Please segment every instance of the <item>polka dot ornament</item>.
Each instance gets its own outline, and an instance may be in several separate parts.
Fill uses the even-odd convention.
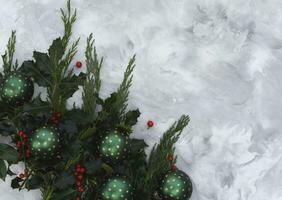
[[[100,200],[131,200],[132,198],[132,187],[128,180],[126,178],[120,177],[116,176],[118,177],[113,177],[107,180],[102,187],[101,193],[100,196]]]
[[[51,158],[57,154],[60,143],[59,134],[56,128],[49,126],[44,126],[34,131],[32,136],[30,140],[31,149],[32,155],[33,155],[38,159],[42,159]]]
[[[34,85],[31,79],[26,77],[19,73],[11,73],[5,77],[1,84],[0,89],[2,101],[12,106],[19,106],[23,104],[25,102],[29,101],[33,95],[34,91]]]
[[[100,155],[102,159],[106,162],[115,163],[121,160],[125,159],[127,153],[128,147],[128,138],[124,136],[116,131],[113,131],[109,133],[102,139],[101,143],[98,148],[99,148]]]
[[[162,199],[173,200],[187,200],[191,197],[193,188],[192,187],[192,183],[188,175],[186,175],[183,171],[179,170],[178,170],[174,172],[172,171],[168,172],[162,179],[161,178],[160,185],[158,193],[159,195]]]

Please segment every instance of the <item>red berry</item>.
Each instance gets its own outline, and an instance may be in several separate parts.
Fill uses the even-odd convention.
[[[17,147],[20,148],[22,147],[22,142],[21,141],[17,141],[16,144]]]
[[[76,67],[79,68],[83,67],[82,66],[82,63],[79,61],[76,62]]]
[[[26,156],[28,159],[31,155],[31,152],[28,148],[28,150],[26,150]]]
[[[20,137],[23,137],[25,134],[26,133],[22,130],[21,129],[18,133]]]
[[[77,178],[77,180],[81,181],[82,180],[85,178],[81,175],[78,175]]]
[[[174,159],[172,154],[169,154],[167,159],[170,161],[174,161],[172,160]]]
[[[154,126],[154,122],[150,120],[147,122],[147,127],[150,128]]]
[[[76,168],[81,168],[81,166],[82,165],[78,164],[77,163]]]
[[[84,174],[86,172],[86,168],[85,167],[81,167],[80,169],[80,173]]]
[[[172,171],[176,171],[177,169],[176,165],[172,165],[171,169]]]
[[[19,178],[23,179],[25,176],[22,172],[19,176]]]
[[[27,170],[26,168],[24,171],[24,176],[27,177],[29,172],[28,168]]]
[[[84,188],[81,186],[78,188],[79,192],[83,193],[84,192]]]
[[[80,197],[76,197],[76,199],[74,200],[81,200],[81,198]]]
[[[81,186],[81,182],[80,181],[76,181],[76,185],[77,187]]]
[[[58,119],[61,119],[62,115],[60,112],[56,112],[52,115],[54,116]]]

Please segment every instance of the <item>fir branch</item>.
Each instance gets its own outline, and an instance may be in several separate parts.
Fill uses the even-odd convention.
[[[132,83],[133,76],[132,73],[135,67],[135,54],[130,60],[125,71],[123,80],[117,92],[117,101],[116,108],[118,109],[119,115],[120,116],[124,115],[125,111],[127,107],[127,103],[129,94],[129,88],[131,87]]]
[[[16,63],[13,67],[13,57],[15,52],[16,38],[16,32],[14,31],[12,31],[11,35],[8,41],[7,48],[4,55],[2,55],[3,63],[4,73],[8,73],[12,71],[12,66],[14,70],[17,66],[17,60]]]
[[[146,190],[151,190],[151,195],[153,191],[154,192],[158,177],[165,173],[171,168],[171,164],[173,164],[177,161],[176,160],[175,158],[172,163],[171,162],[167,160],[167,158],[169,154],[173,154],[175,150],[174,144],[176,143],[180,136],[183,130],[188,124],[190,120],[189,116],[185,115],[183,115],[180,119],[171,126],[164,134],[162,139],[161,139],[159,144],[154,146],[151,152],[148,163],[148,170],[146,176],[144,185],[146,186]]]
[[[61,11],[61,18],[64,24],[64,35],[62,39],[62,44],[63,42],[64,51],[67,48],[70,38],[72,34],[72,27],[74,23],[76,20],[77,12],[75,8],[75,10],[72,14],[71,9],[71,0],[68,0],[67,3],[67,14],[62,8]]]
[[[93,34],[90,34],[88,38],[87,39],[87,45],[85,53],[86,61],[87,72],[86,79],[84,82],[83,91],[84,89],[83,98],[83,108],[85,112],[95,114],[97,101],[97,98],[99,95],[101,84],[101,82],[100,73],[102,65],[103,59],[102,57],[99,62],[98,58],[94,44]]]

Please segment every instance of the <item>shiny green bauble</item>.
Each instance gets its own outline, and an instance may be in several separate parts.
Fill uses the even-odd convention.
[[[180,170],[175,170],[177,171],[170,171],[161,178],[158,193],[161,198],[161,199],[172,200],[187,200],[191,197],[193,188],[192,187],[192,183],[188,175],[184,173],[184,172]]]
[[[99,152],[102,159],[106,162],[115,163],[122,160],[126,158],[127,155],[129,142],[128,137],[124,136],[116,131],[112,131],[107,134],[106,135],[102,140],[98,148],[99,148]]]
[[[133,195],[132,194],[132,187],[128,180],[125,178],[120,177],[116,176],[118,177],[113,177],[109,179],[104,183],[100,192],[100,200],[131,200]]]
[[[31,152],[33,156],[37,159],[50,159],[57,155],[58,155],[58,151],[60,146],[60,135],[57,130],[56,128],[49,126],[44,126],[34,131],[33,135],[31,136],[30,143]]]
[[[6,76],[3,80],[0,87],[0,92],[2,101],[9,105],[14,106],[19,106],[23,104],[24,102],[28,102],[31,98],[33,96],[34,90],[34,85],[31,79],[19,73],[15,72]]]

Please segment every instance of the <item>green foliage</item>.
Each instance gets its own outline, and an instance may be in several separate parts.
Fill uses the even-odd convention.
[[[8,41],[7,48],[7,49],[2,57],[3,62],[4,74],[6,74],[17,68],[17,60],[14,66],[13,63],[13,57],[15,52],[16,38],[16,32],[14,31],[12,31],[11,35]]]
[[[107,99],[100,98],[101,80],[101,71],[103,58],[99,59],[94,44],[93,34],[88,35],[85,53],[87,72],[75,77],[73,70],[69,67],[77,51],[79,38],[69,45],[71,38],[73,25],[76,20],[76,10],[72,12],[70,0],[67,0],[67,11],[61,10],[61,16],[64,26],[64,35],[54,40],[48,49],[46,53],[34,51],[32,60],[24,61],[19,71],[26,76],[30,76],[38,85],[47,88],[47,101],[42,101],[39,95],[17,109],[0,102],[0,135],[11,136],[13,143],[21,142],[26,139],[17,134],[19,130],[24,130],[29,139],[32,135],[33,131],[42,126],[53,126],[57,128],[60,136],[59,155],[49,160],[36,160],[33,153],[30,157],[26,156],[27,149],[32,149],[29,141],[25,141],[24,145],[17,150],[8,144],[0,144],[0,178],[5,180],[6,174],[15,175],[9,170],[9,166],[22,160],[30,173],[27,178],[23,179],[16,177],[12,180],[11,187],[30,190],[40,188],[43,200],[54,200],[75,199],[79,193],[75,185],[75,166],[79,163],[88,169],[83,175],[83,186],[85,190],[81,195],[81,199],[85,200],[90,199],[97,200],[103,182],[113,175],[119,174],[126,176],[135,188],[134,199],[151,200],[159,200],[155,195],[159,177],[171,167],[177,160],[168,161],[167,156],[174,153],[174,146],[182,131],[189,121],[189,117],[184,115],[165,132],[159,144],[153,147],[148,160],[145,151],[147,145],[143,139],[135,139],[128,137],[133,131],[133,127],[137,122],[141,112],[137,109],[127,111],[129,92],[132,82],[135,65],[135,54],[130,60],[124,73],[123,79],[116,92],[112,93]],[[126,149],[126,158],[112,163],[107,163],[102,159],[98,148],[102,139],[108,131],[116,131],[129,138],[129,144]],[[3,58],[5,74],[17,68],[17,64],[12,65],[15,48],[16,32],[12,32]],[[73,107],[70,111],[66,109],[66,102],[81,85],[83,89],[83,102],[82,109]],[[60,116],[57,122],[51,121],[58,113]],[[24,153],[19,157],[18,152]],[[0,74],[0,81],[4,78]]]
[[[83,108],[85,112],[94,114],[93,115],[93,120],[95,119],[96,115],[96,110],[97,100],[96,100],[99,95],[101,84],[100,73],[102,65],[103,59],[102,57],[99,62],[95,47],[94,45],[94,41],[92,33],[87,39],[87,45],[85,53],[86,61],[87,72],[86,79],[84,82],[83,89],[84,90],[82,100],[83,98]]]

